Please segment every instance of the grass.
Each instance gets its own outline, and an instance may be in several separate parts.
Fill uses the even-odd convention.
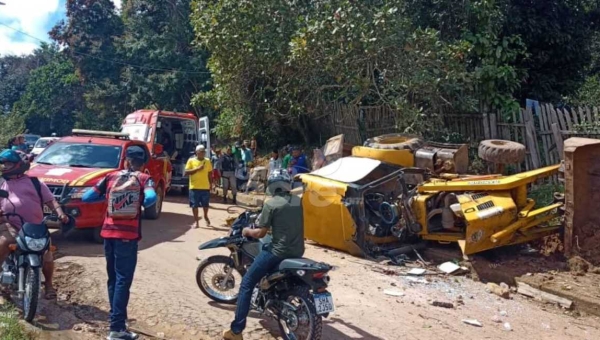
[[[528,197],[535,200],[536,204],[535,207],[537,208],[547,206],[553,203],[554,197],[554,192],[559,192],[563,193],[565,188],[561,185],[549,183],[545,183],[535,187],[529,191]]]
[[[5,340],[32,340],[36,338],[33,335],[24,329],[23,325],[19,323],[20,317],[19,313],[16,310],[10,303],[6,302],[0,306],[0,339]]]

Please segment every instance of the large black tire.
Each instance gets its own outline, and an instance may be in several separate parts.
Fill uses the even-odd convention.
[[[27,322],[31,322],[34,319],[37,312],[38,300],[39,299],[41,279],[40,274],[40,268],[27,267],[25,270],[25,291],[23,294],[23,312],[24,318]]]
[[[287,301],[289,297],[296,297],[302,300],[308,308],[309,314],[309,321],[312,325],[311,329],[307,338],[293,338],[287,335],[283,327],[281,318],[278,319],[278,325],[283,339],[288,340],[296,339],[299,340],[320,340],[322,335],[322,317],[316,314],[316,308],[308,287],[304,286],[296,286],[289,291],[284,293],[282,296],[283,301]]]
[[[160,216],[164,199],[164,191],[162,185],[159,185],[156,191],[157,196],[157,200],[155,204],[149,207],[144,209],[144,217],[147,219],[153,220],[157,220]]]
[[[229,257],[219,255],[215,255],[208,258],[202,261],[197,268],[196,273],[196,281],[198,286],[202,293],[211,299],[217,302],[225,304],[230,304],[235,305],[237,302],[237,295],[236,293],[235,298],[226,300],[212,294],[207,290],[202,281],[202,273],[208,265],[218,264],[222,264],[231,267],[236,271],[233,260]],[[238,291],[240,289],[235,287],[235,281],[233,290],[234,288]],[[240,273],[240,277],[244,275]],[[241,284],[241,282],[238,283]]]
[[[525,146],[519,143],[505,140],[485,140],[480,142],[478,153],[480,159],[496,164],[518,164],[524,162],[526,155],[526,150]]]
[[[365,148],[366,147],[377,149],[394,150],[407,150],[416,151],[424,145],[424,141],[420,137],[415,135],[399,134],[387,134],[367,139],[364,144]]]

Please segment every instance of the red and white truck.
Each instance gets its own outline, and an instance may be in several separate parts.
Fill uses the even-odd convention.
[[[171,186],[184,191],[188,191],[189,181],[184,172],[186,162],[194,153],[196,146],[201,143],[206,147],[208,156],[210,152],[210,130],[208,117],[198,117],[191,113],[183,113],[155,110],[138,110],[128,115],[123,122],[121,131],[128,134],[132,140],[138,140],[146,142],[150,150],[154,149],[155,145],[160,144],[165,152],[154,157],[170,158],[172,166]]]

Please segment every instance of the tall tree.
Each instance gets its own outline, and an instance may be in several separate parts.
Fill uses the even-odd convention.
[[[138,108],[151,106],[161,109],[200,113],[200,108],[191,104],[193,94],[204,91],[208,85],[209,76],[206,66],[207,53],[193,45],[194,35],[189,19],[191,9],[189,0],[129,0],[124,5],[122,14],[126,32],[119,44],[127,63],[121,77],[129,97],[129,105]]]
[[[23,95],[13,108],[13,114],[23,120],[30,131],[45,135],[49,135],[54,132],[60,135],[68,135],[73,127],[78,113],[84,112],[85,108],[82,98],[83,88],[77,75],[73,64],[64,54],[54,49],[53,59],[46,64],[32,71],[29,82]]]
[[[133,108],[126,106],[127,98],[126,90],[121,86],[121,72],[124,64],[116,42],[123,35],[123,24],[111,0],[68,0],[66,4],[66,19],[58,23],[50,33],[51,37],[65,48],[64,52],[74,64],[78,76],[83,86],[86,105],[94,119],[85,119],[85,126],[101,129],[118,129],[121,119]]]

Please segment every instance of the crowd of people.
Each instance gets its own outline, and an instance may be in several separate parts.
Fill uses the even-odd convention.
[[[255,138],[249,141],[247,140],[242,143],[238,142],[221,148],[217,147],[211,147],[210,158],[212,173],[211,175],[213,187],[220,186],[223,188],[223,202],[228,203],[227,195],[230,190],[233,198],[233,203],[236,204],[236,196],[238,191],[244,187],[248,180],[251,171],[255,164],[258,146]],[[276,147],[272,150],[267,169],[267,177],[278,169],[286,169],[291,176],[298,174],[307,173],[310,171],[307,159],[301,148],[296,146],[288,145],[280,149]]]

